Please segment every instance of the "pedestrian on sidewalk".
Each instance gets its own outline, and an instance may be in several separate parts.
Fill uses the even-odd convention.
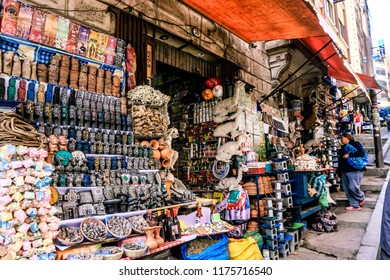
[[[361,143],[354,140],[353,136],[350,133],[344,132],[341,135],[341,140],[342,146],[339,155],[339,164],[337,169],[337,173],[342,179],[342,186],[346,196],[349,202],[349,206],[345,209],[351,211],[356,211],[361,210],[361,208],[364,204],[365,197],[363,193],[360,188],[360,184],[367,161],[367,155]]]
[[[362,130],[363,119],[363,115],[361,114],[360,110],[357,110],[354,115],[354,123],[355,133],[356,135],[361,134]]]

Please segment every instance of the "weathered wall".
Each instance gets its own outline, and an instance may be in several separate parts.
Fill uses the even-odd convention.
[[[245,42],[216,24],[192,10],[177,0],[160,0],[156,1],[150,0],[145,1],[145,3],[138,0],[124,0],[119,2],[116,0],[72,0],[68,1],[64,0],[35,0],[24,2],[64,10],[54,12],[61,14],[79,23],[90,26],[95,29],[109,34],[113,34],[115,29],[115,13],[107,12],[79,12],[71,10],[104,10],[109,7],[114,7],[128,11],[134,15],[139,16],[153,24],[183,39],[190,41],[195,45],[212,53],[220,57],[225,58],[240,67],[240,78],[253,85],[256,89],[257,94],[261,95],[266,94],[271,91],[270,77],[270,73],[267,56],[264,49],[264,43],[260,42],[251,47]]]

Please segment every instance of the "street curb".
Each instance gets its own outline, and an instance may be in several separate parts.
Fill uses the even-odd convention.
[[[389,171],[383,184],[381,192],[379,196],[374,210],[372,214],[365,233],[361,242],[361,246],[356,256],[356,260],[374,260],[378,259],[378,254],[380,247],[380,231],[382,220],[382,215],[385,195],[387,187],[389,183],[390,177],[390,171]]]

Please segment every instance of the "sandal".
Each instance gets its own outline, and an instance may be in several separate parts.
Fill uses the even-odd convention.
[[[365,203],[365,199],[361,200],[363,201],[359,201],[359,206],[362,207],[363,207]]]
[[[361,209],[362,208],[358,207],[349,206],[345,208],[346,210],[351,211],[360,211]]]

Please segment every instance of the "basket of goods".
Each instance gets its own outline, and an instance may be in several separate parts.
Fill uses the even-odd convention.
[[[60,227],[59,229],[59,233],[56,238],[57,243],[61,245],[72,246],[78,244],[82,242],[84,238],[80,229],[79,228],[64,226],[66,227]]]
[[[95,242],[96,241],[102,241],[106,238],[107,234],[107,229],[104,223],[101,221],[95,218],[87,218],[82,221],[80,225],[81,231],[83,235],[87,240]]]
[[[99,254],[91,253],[81,253],[77,254],[70,254],[67,256],[67,260],[103,260],[103,255]]]
[[[109,246],[107,247],[103,247],[96,252],[98,254],[102,255],[104,261],[105,260],[119,260],[122,258],[123,254],[123,250],[121,247],[113,246]]]
[[[144,227],[149,227],[149,225],[148,223],[142,215],[135,215],[137,216],[132,216],[128,218],[129,223],[130,222],[133,232],[140,234],[145,234],[145,232],[143,230]]]
[[[146,252],[148,248],[144,242],[145,241],[130,241],[123,244],[122,247],[124,251],[125,256],[131,258],[137,258],[143,256],[145,252]]]
[[[132,228],[130,222],[126,219],[122,217],[118,216],[113,216],[109,218],[108,218],[106,223],[108,232],[113,236],[119,239],[127,237],[131,234]]]

